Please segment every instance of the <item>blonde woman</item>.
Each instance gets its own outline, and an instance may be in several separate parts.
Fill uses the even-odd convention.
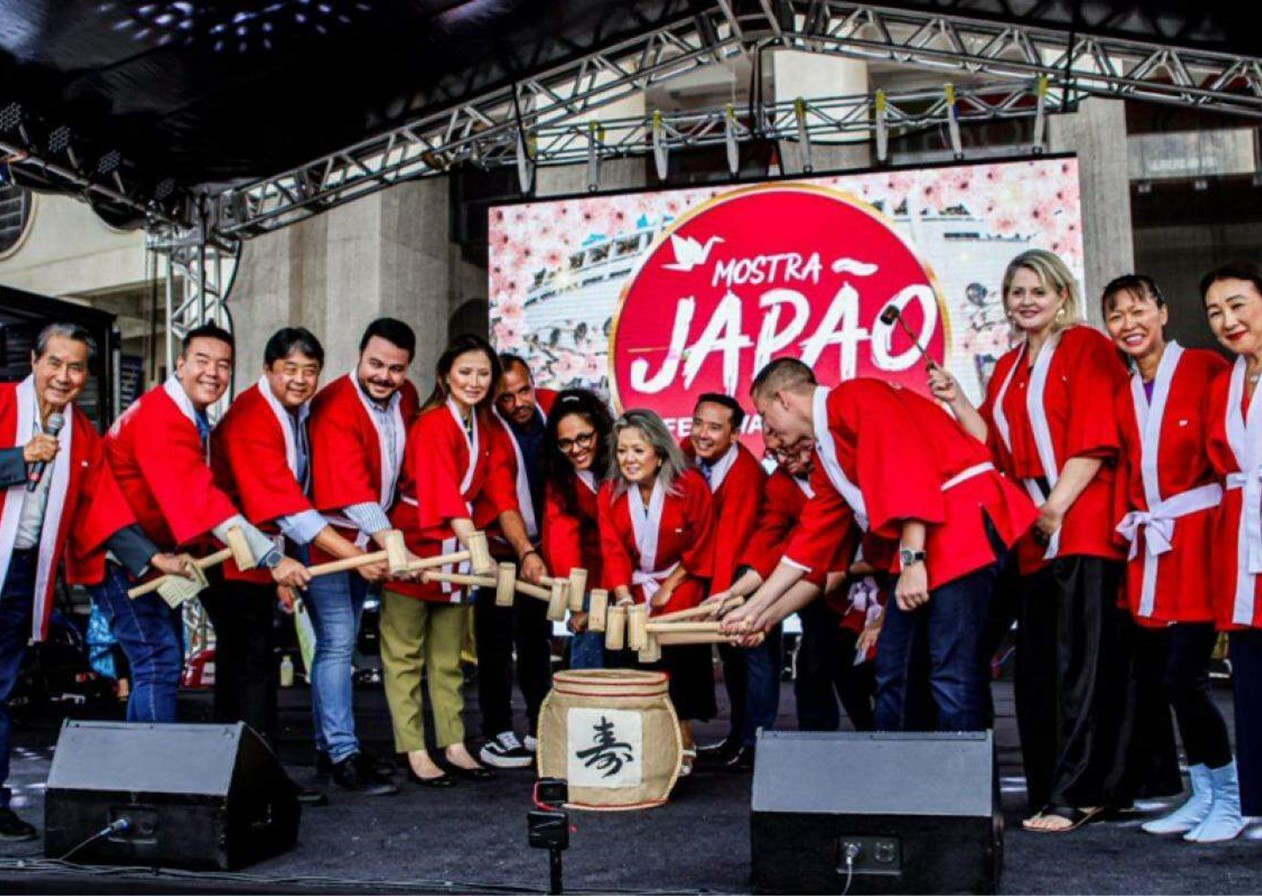
[[[1124,726],[1127,664],[1122,616],[1117,605],[1126,554],[1114,534],[1115,469],[1120,451],[1114,396],[1126,383],[1126,371],[1115,348],[1103,334],[1080,323],[1078,286],[1064,262],[1052,252],[1034,249],[1021,254],[1008,265],[1002,282],[1005,313],[1023,342],[998,360],[981,409],[973,408],[950,374],[938,367],[931,372],[930,387],[972,434],[989,444],[997,466],[1015,482],[1022,483],[1041,510],[1033,529],[1017,546],[1021,588],[1014,692],[1030,803],[1035,812],[1022,826],[1036,832],[1063,834],[1115,807],[1129,805],[1134,795],[1126,793]]]
[[[703,477],[691,467],[660,417],[650,410],[631,410],[616,421],[613,428],[614,457],[607,480],[600,490],[598,516],[603,564],[603,582],[620,604],[647,603],[650,616],[695,607],[705,599],[712,571],[714,522],[711,494]],[[684,775],[689,772],[696,754],[691,728],[692,720],[710,720],[716,713],[710,645],[662,647],[662,662],[670,674],[670,694],[681,723],[684,746]]]

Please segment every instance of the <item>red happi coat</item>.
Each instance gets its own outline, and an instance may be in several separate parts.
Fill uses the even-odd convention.
[[[567,577],[573,568],[587,570],[590,587],[597,587],[602,580],[602,559],[599,526],[599,485],[592,474],[576,476],[573,483],[574,501],[568,502],[561,488],[550,480],[547,485],[542,541],[543,558],[551,574],[560,578]]]
[[[399,486],[399,500],[391,513],[391,523],[403,532],[409,551],[420,557],[431,557],[462,550],[451,527],[451,519],[470,518],[478,529],[483,530],[503,512],[516,507],[516,498],[508,464],[510,447],[488,411],[475,414],[474,439],[468,438],[455,405],[450,400],[445,404],[429,408],[419,415],[408,432],[406,459]],[[466,588],[449,583],[392,582],[390,590],[431,602],[459,602]],[[469,573],[469,563],[442,567],[443,572]]]
[[[193,406],[176,378],[170,377],[165,384],[149,390],[116,421],[105,439],[105,452],[122,493],[146,536],[161,549],[169,552],[190,544],[239,512],[229,497],[216,484],[209,463],[208,451],[203,448],[193,416]]]
[[[367,546],[367,537],[358,531],[342,513],[344,507],[375,502],[387,513],[394,502],[397,482],[383,482],[383,449],[394,452],[400,474],[404,464],[404,446],[408,427],[415,418],[419,404],[416,388],[407,380],[399,390],[400,399],[395,420],[397,431],[396,445],[384,446],[372,417],[365,404],[369,400],[361,391],[354,371],[327,384],[312,401],[308,429],[311,446],[311,501],[346,538],[362,547]],[[313,547],[311,559],[313,564],[336,559]]]
[[[767,480],[762,508],[753,535],[741,554],[740,565],[750,566],[765,580],[779,563],[787,543],[791,538],[814,491],[809,481],[796,479],[781,469],[776,469]],[[858,531],[856,527],[838,543],[828,566],[812,569],[804,579],[822,590],[826,587],[827,576],[831,573],[846,573],[855,555],[858,544]],[[858,630],[863,627],[865,613],[852,610],[848,594],[839,590],[824,595],[825,604],[838,617],[842,626]]]
[[[545,508],[534,508],[523,455],[509,423],[497,411],[493,409],[492,414],[506,440],[505,444],[510,453],[507,459],[509,474],[513,480],[517,506],[522,516],[528,537],[537,542],[540,537],[542,519],[545,515]],[[535,389],[536,407],[545,426],[558,393],[547,389]],[[512,550],[503,537],[499,525],[493,525],[488,533],[492,540],[493,553],[511,558]]]
[[[629,490],[615,497],[613,483],[602,485],[599,497],[599,524],[603,562],[602,580],[605,588],[611,591],[620,586],[629,586],[636,602],[643,603],[675,566],[680,563],[689,575],[674,591],[665,607],[650,610],[653,615],[696,607],[707,595],[707,582],[713,572],[714,536],[715,525],[712,498],[708,487],[699,473],[689,468],[673,483],[676,494],[666,492],[658,481],[641,538],[637,537],[631,501],[641,501],[640,495]],[[655,525],[653,505],[660,503],[660,515]]]
[[[51,479],[38,548],[31,639],[39,641],[45,639],[52,610],[58,569],[64,559],[66,582],[73,584],[97,584],[104,578],[104,542],[118,530],[135,522],[106,462],[102,441],[85,414],[76,406],[62,414],[70,417],[70,425],[63,427],[58,437],[61,451],[42,475]],[[31,440],[38,409],[33,376],[19,383],[0,384],[0,443],[7,447],[21,447]],[[17,538],[19,518],[27,492],[24,481],[5,490],[0,508],[0,583],[4,582]]]
[[[1230,371],[1219,375],[1210,386],[1208,405],[1208,457],[1225,490],[1212,541],[1215,549],[1208,563],[1212,578],[1214,615],[1220,629],[1262,628],[1262,405],[1257,392],[1246,403],[1244,391],[1247,361],[1240,356]]]
[[[280,529],[274,522],[279,518],[314,509],[302,483],[296,479],[297,451],[292,427],[284,417],[289,413],[272,394],[266,378],[238,395],[213,432],[211,443],[212,467],[216,482],[241,510],[246,519],[266,533],[277,536]],[[269,570],[257,569],[241,572],[231,558],[224,565],[225,578],[269,585],[273,581]]]
[[[1088,555],[1114,559],[1124,559],[1125,553],[1114,538],[1116,470],[1120,449],[1114,394],[1125,385],[1126,371],[1113,344],[1097,331],[1083,325],[1068,327],[1043,346],[1033,370],[1027,362],[1024,344],[1000,357],[988,386],[986,400],[979,410],[989,427],[988,441],[998,466],[1012,481],[1023,484],[1032,497],[1039,491],[1035,479],[1046,479],[1052,487],[1066,461],[1074,457],[1097,457],[1105,463],[1066,514],[1061,528],[1048,546],[1040,546],[1031,535],[1021,541],[1017,552],[1022,573],[1031,573],[1056,556]],[[1034,498],[1041,505],[1045,495]],[[1036,397],[1042,383],[1041,401]]]
[[[1118,490],[1119,506],[1113,516],[1122,540],[1129,542],[1127,597],[1131,613],[1143,623],[1208,622],[1214,618],[1205,574],[1211,563],[1214,526],[1223,492],[1208,455],[1206,434],[1209,426],[1207,402],[1211,382],[1229,367],[1222,357],[1209,350],[1184,349],[1174,342],[1168,344],[1153,382],[1153,400],[1149,404],[1139,372],[1134,372],[1116,395],[1116,411],[1122,450]]]
[[[743,552],[757,531],[768,476],[753,454],[741,443],[735,441],[727,454],[713,465],[709,485],[713,499],[713,510],[715,521],[713,574],[710,584],[711,592],[726,591],[731,586]],[[695,463],[695,448],[688,438],[681,443],[685,455]]]
[[[819,386],[812,400],[816,447],[812,486],[815,491],[786,550],[784,560],[808,571],[829,567],[839,542],[851,536],[853,526],[882,540],[898,541],[903,520],[918,520],[926,524],[926,569],[931,590],[991,564],[997,560],[983,520],[988,515],[1001,541],[1010,547],[1029,527],[1038,515],[1031,501],[992,467],[986,448],[935,403],[914,392],[877,379],[860,378],[845,382],[832,390]],[[890,561],[891,572],[897,572],[896,554]]]

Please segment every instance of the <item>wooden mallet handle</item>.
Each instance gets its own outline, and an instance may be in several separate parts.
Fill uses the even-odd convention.
[[[653,617],[653,621],[658,623],[673,622],[679,620],[684,620],[707,616],[713,612],[712,608],[699,606],[688,609],[681,610]],[[721,605],[720,614],[741,606],[744,602],[744,597],[735,596],[730,598]]]
[[[659,623],[649,618],[646,627],[646,634],[691,633],[717,633],[721,631],[720,622],[681,622]]]
[[[194,564],[203,570],[223,563],[233,556],[231,549],[225,548],[204,557],[193,560]],[[134,598],[157,591],[170,576],[163,575],[130,589],[128,593],[129,598]]]
[[[463,585],[469,585],[481,587],[497,587],[498,579],[493,576],[482,576],[466,574],[433,572],[427,570],[422,572],[422,582],[441,582]]]
[[[662,647],[669,646],[699,644],[734,643],[741,636],[735,635],[728,636],[720,633],[686,632],[675,633],[671,632],[656,633],[652,636]]]

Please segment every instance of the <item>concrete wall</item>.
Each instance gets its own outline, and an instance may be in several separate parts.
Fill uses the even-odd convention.
[[[1099,326],[1104,322],[1098,300],[1104,286],[1113,278],[1133,271],[1135,262],[1128,171],[1128,155],[1124,101],[1094,98],[1082,101],[1076,113],[1051,116],[1048,121],[1048,141],[1051,152],[1075,151],[1078,155],[1081,187],[1085,273],[1084,300],[1087,319]]]

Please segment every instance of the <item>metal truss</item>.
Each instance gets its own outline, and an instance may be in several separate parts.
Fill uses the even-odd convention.
[[[599,109],[683,74],[745,54],[781,47],[930,69],[949,79],[998,79],[996,86],[959,87],[954,117],[960,121],[1036,114],[1030,98],[1041,77],[1049,83],[1046,112],[1062,111],[1087,94],[1193,106],[1262,119],[1262,63],[1261,59],[1051,29],[835,0],[759,0],[758,11],[737,13],[729,0],[718,0],[709,10],[639,38],[532,77],[282,173],[211,197],[218,232],[246,237],[273,230],[402,181],[442,173],[459,164],[505,165],[528,157],[530,165],[572,163],[586,159],[640,154],[736,140],[825,138],[833,134],[874,129],[873,97],[842,97],[810,101],[804,129],[800,102],[767,103],[754,96],[747,110],[726,108],[599,121]],[[949,120],[950,105],[922,93],[891,96],[886,125],[894,130]]]
[[[213,233],[203,223],[193,227],[166,225],[150,228],[146,248],[164,257],[166,265],[165,317],[167,322],[165,355],[168,372],[173,370],[181,341],[189,331],[203,324],[214,323],[231,332],[232,322],[227,303],[240,254],[240,241]],[[222,407],[212,409],[213,417],[227,407],[225,401]]]

